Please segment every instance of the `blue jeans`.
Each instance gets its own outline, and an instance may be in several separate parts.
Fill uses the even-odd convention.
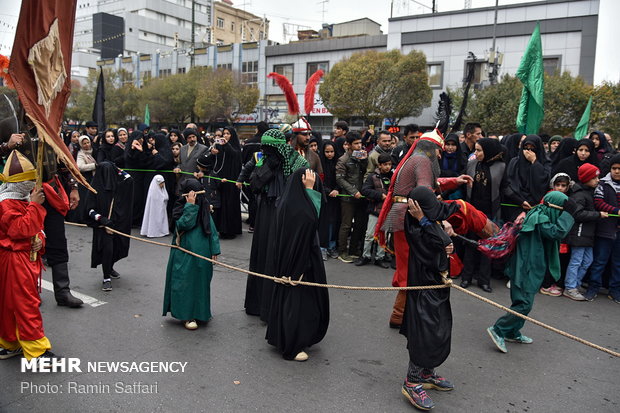
[[[611,258],[612,269],[609,284],[609,293],[615,298],[620,298],[620,233],[617,233],[616,240],[598,237],[595,238],[594,253],[594,260],[591,269],[589,288],[587,293],[597,293],[602,285],[602,276],[608,260]]]
[[[593,247],[571,247],[571,257],[567,268],[565,282],[565,289],[574,289],[579,286],[587,271],[593,261]]]

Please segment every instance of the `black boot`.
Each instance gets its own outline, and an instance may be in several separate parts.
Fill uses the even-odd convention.
[[[75,308],[79,307],[83,304],[82,300],[73,296],[70,291],[70,283],[67,263],[60,263],[62,264],[57,264],[51,267],[55,298],[59,306],[67,306],[71,308]]]

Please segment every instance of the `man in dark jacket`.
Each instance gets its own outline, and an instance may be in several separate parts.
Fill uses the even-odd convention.
[[[421,134],[419,126],[415,124],[410,124],[405,126],[403,133],[403,142],[398,145],[393,149],[392,154],[393,167],[396,168],[397,166],[410,149],[412,144],[419,138]]]
[[[387,131],[381,131],[378,135],[377,144],[374,148],[369,154],[368,159],[368,164],[364,179],[366,180],[369,175],[373,174],[379,165],[378,159],[381,154],[386,154],[389,156],[391,153],[391,149],[392,135]]]
[[[349,144],[349,148],[346,153],[339,158],[336,167],[336,181],[344,195],[341,200],[341,224],[339,234],[339,259],[344,262],[350,263],[361,255],[365,230],[367,222],[366,203],[360,192],[363,184],[363,179],[367,166],[367,152],[362,149],[361,136],[356,132],[350,132],[346,139]],[[353,227],[349,246],[347,249],[347,239]]]
[[[620,230],[618,218],[612,217],[598,222],[594,246],[594,259],[590,273],[590,281],[588,290],[585,294],[585,298],[590,301],[595,298],[602,284],[602,275],[609,259],[611,258],[612,271],[609,283],[609,298],[620,305]],[[620,214],[620,154],[616,154],[611,160],[610,173],[603,177],[594,193],[594,206],[599,211],[604,211],[610,214]]]
[[[372,246],[377,244],[374,239],[375,228],[384,200],[386,199],[392,175],[392,163],[391,158],[387,153],[383,153],[378,156],[378,167],[372,174],[367,177],[361,191],[362,195],[368,199],[368,221],[364,244],[363,254],[355,263],[356,266],[364,266],[372,260]],[[386,269],[390,267],[390,263],[384,260],[385,252],[383,248],[377,246],[376,250],[374,264]]]
[[[579,183],[574,183],[570,197],[578,206],[574,216],[575,222],[565,242],[571,246],[571,257],[566,271],[565,288],[563,295],[577,301],[585,301],[584,297],[577,288],[580,284],[593,260],[593,251],[596,223],[602,218],[607,218],[609,213],[602,211],[596,211],[594,205],[594,192],[599,182],[599,169],[592,164],[586,163],[578,168]]]

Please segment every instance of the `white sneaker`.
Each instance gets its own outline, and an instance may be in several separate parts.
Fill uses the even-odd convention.
[[[302,351],[297,354],[297,356],[293,359],[296,361],[302,362],[308,360],[309,357],[308,354],[303,351]]]
[[[510,289],[511,285],[510,279],[506,284],[506,288]]]
[[[194,320],[189,320],[184,323],[185,328],[189,330],[196,330],[198,327],[197,322]]]
[[[577,288],[572,288],[574,289],[565,289],[563,293],[563,295],[573,300],[578,301],[586,301],[586,298],[581,294]]]
[[[0,360],[2,360],[17,356],[23,354],[23,349],[20,347],[15,350],[10,350],[0,347]]]

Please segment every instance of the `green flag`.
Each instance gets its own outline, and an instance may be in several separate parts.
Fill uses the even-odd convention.
[[[540,23],[537,23],[529,42],[516,74],[523,84],[523,88],[516,123],[517,128],[520,133],[527,134],[537,134],[544,116],[544,105],[543,101],[544,83],[544,72],[542,48],[540,29]]]
[[[579,140],[586,136],[588,132],[591,109],[592,103],[592,97],[590,97],[587,105],[574,133],[574,139]]]
[[[147,103],[145,108],[144,123],[148,126],[150,126],[150,115],[148,103]]]

